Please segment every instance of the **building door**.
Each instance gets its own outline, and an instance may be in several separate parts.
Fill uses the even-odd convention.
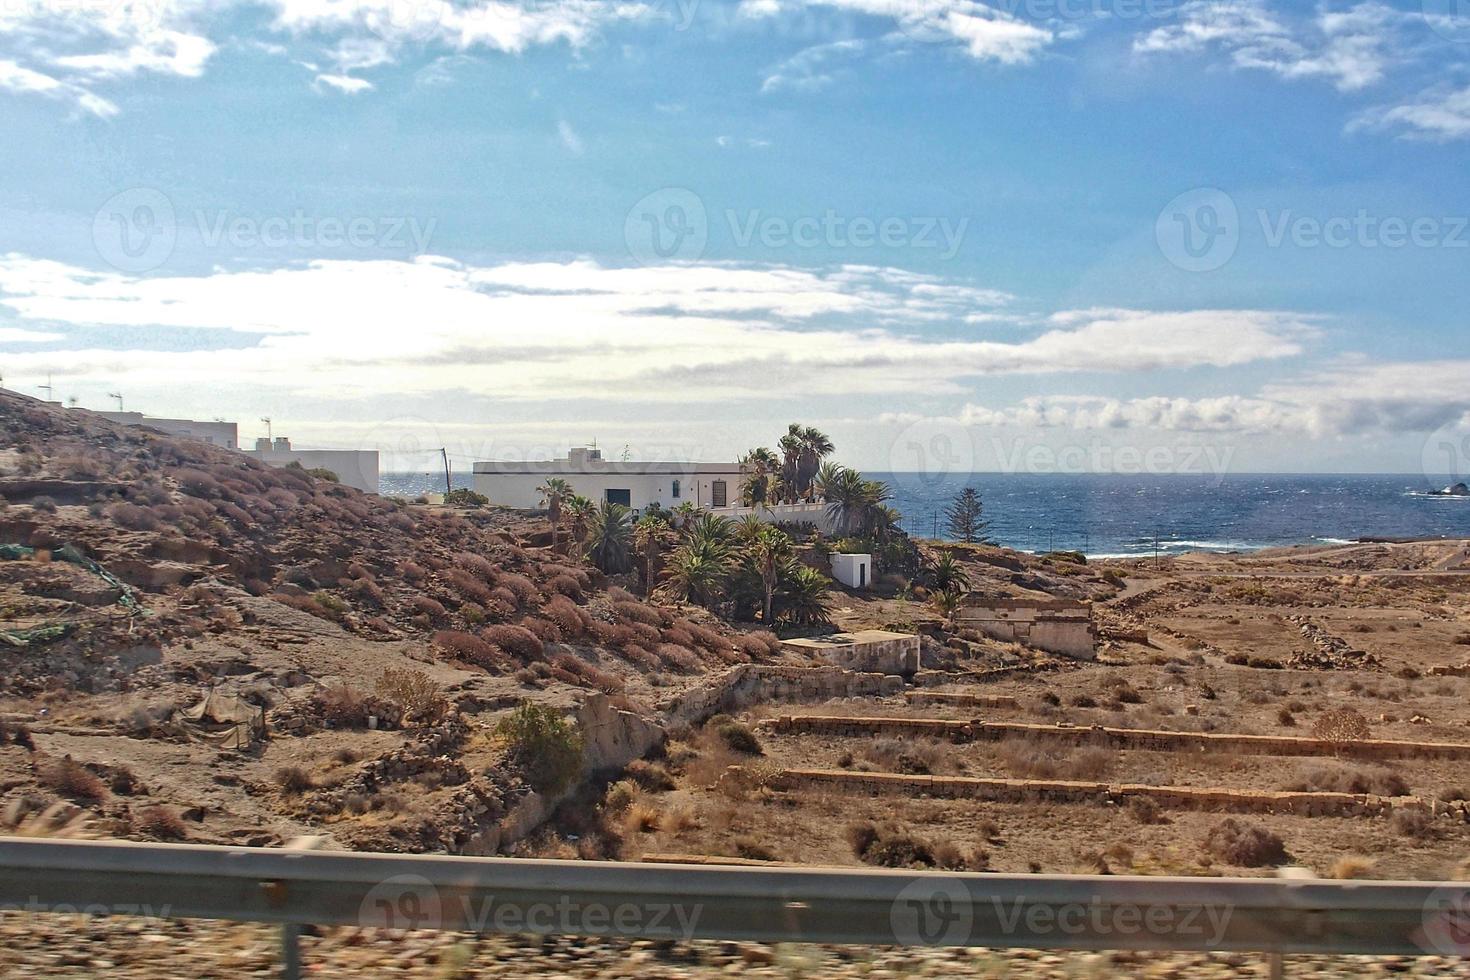
[[[721,480],[717,480],[712,483],[711,491],[712,495],[712,502],[711,506],[715,508],[722,508],[727,506],[727,486],[726,481]]]
[[[607,489],[605,492],[605,498],[608,503],[619,504],[631,508],[631,493],[630,489]]]
[[[867,573],[868,567],[866,562],[858,562],[859,578],[858,587],[861,589],[866,588],[867,582]]]

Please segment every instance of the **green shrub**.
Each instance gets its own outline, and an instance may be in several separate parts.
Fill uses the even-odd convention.
[[[476,508],[488,505],[489,498],[468,488],[457,488],[447,492],[444,496],[444,503],[451,505]]]
[[[716,720],[711,718],[713,730],[730,750],[744,754],[761,755],[763,751],[759,741],[753,731],[745,725],[723,716],[716,716]]]
[[[583,738],[572,723],[553,708],[525,701],[511,714],[496,725],[495,733],[507,742],[512,760],[521,766],[531,787],[542,793],[556,793],[568,786],[579,773],[582,765]]]

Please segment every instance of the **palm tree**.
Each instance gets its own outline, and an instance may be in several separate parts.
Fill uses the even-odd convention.
[[[728,545],[733,541],[735,533],[735,524],[727,518],[707,512],[700,512],[699,516],[685,528],[685,540],[691,542],[707,542],[716,543],[728,549]]]
[[[585,554],[585,544],[594,510],[594,505],[588,498],[574,494],[564,502],[564,507],[569,517],[571,538],[575,548],[575,553],[579,558]]]
[[[589,527],[589,544],[587,554],[594,564],[606,574],[616,574],[628,571],[631,565],[629,550],[632,535],[629,509],[621,504],[604,501],[599,509],[594,512]]]
[[[779,467],[780,463],[775,453],[767,447],[758,447],[748,451],[739,461],[744,479],[741,489],[742,499],[746,506],[764,505],[770,502],[771,478]]]
[[[552,531],[552,550],[556,550],[563,503],[573,495],[572,489],[565,479],[557,477],[550,477],[536,491],[544,496],[542,503],[548,510]]]
[[[644,566],[645,594],[652,594],[657,568],[660,535],[669,526],[662,518],[650,513],[644,513],[633,526],[633,542],[642,555]]]
[[[829,614],[827,594],[830,580],[815,569],[791,557],[783,563],[776,598],[778,620],[801,626],[816,625],[829,622]]]
[[[827,514],[829,521],[840,535],[846,536],[860,525],[870,501],[866,483],[856,471],[843,467],[824,488],[824,496],[828,503]]]
[[[801,486],[799,474],[800,462],[804,447],[804,442],[802,437],[803,429],[798,423],[791,423],[788,427],[788,433],[780,438],[778,443],[781,453],[780,479],[783,490],[783,502],[794,503]]]
[[[810,499],[814,484],[825,458],[834,451],[834,445],[828,436],[814,427],[809,426],[800,430],[799,437],[801,445],[796,474],[796,482],[798,489]]]
[[[958,588],[949,588],[935,592],[931,599],[931,604],[935,611],[941,614],[947,623],[953,623],[954,617],[962,604],[962,594]]]
[[[768,626],[773,624],[773,596],[779,580],[779,573],[783,563],[791,555],[791,539],[778,529],[767,525],[762,528],[760,532],[750,543],[747,549],[747,555],[761,580],[763,591],[763,605],[762,622]]]
[[[864,533],[884,538],[901,518],[901,513],[885,505],[892,497],[892,491],[888,486],[880,481],[863,481],[862,482],[862,503],[860,525]]]
[[[674,516],[674,526],[684,528],[701,513],[701,509],[693,501],[685,501],[673,508],[672,512]]]
[[[733,523],[733,538],[742,545],[747,546],[753,543],[760,535],[768,525],[755,514],[748,514]]]
[[[696,540],[688,540],[671,554],[667,570],[666,588],[683,600],[709,605],[722,593],[730,571],[730,551],[721,541],[705,538]]]
[[[828,488],[836,484],[840,477],[844,467],[834,461],[828,460],[822,462],[812,482],[812,497],[820,496],[826,502],[830,503],[832,498],[827,495]]]
[[[946,552],[937,560],[929,564],[926,570],[926,576],[931,587],[938,592],[954,591],[960,593],[968,591],[970,583],[968,575],[963,564],[957,562],[951,553]]]

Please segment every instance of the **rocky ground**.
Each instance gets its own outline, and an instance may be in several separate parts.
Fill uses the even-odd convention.
[[[1129,976],[1173,980],[1204,980],[1271,975],[1265,955],[1241,953],[1162,954],[1158,953],[776,945],[703,941],[687,943],[520,936],[467,936],[450,933],[402,933],[391,935],[362,930],[332,929],[301,939],[304,975],[323,978],[398,977],[426,980],[545,977],[552,978],[654,978],[658,980],[708,980],[735,975],[782,980],[817,977],[833,980],[895,980],[906,977],[1022,978],[1043,980]],[[279,975],[279,932],[269,927],[193,921],[150,921],[110,918],[20,922],[10,913],[0,917],[0,971],[29,978],[117,978],[121,980],[208,980]],[[1455,957],[1338,957],[1295,955],[1283,957],[1284,975],[1295,978],[1409,977],[1470,977],[1470,962]]]

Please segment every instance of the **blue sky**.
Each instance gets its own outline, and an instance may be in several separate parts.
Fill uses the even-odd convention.
[[[1470,311],[1470,8],[1453,0],[1318,5],[1206,0],[680,0],[552,3],[421,0],[224,0],[208,3],[27,0],[0,8],[0,371],[7,386],[33,394],[51,376],[57,396],[102,409],[113,391],[150,414],[237,418],[250,436],[264,414],[303,445],[376,446],[408,466],[413,447],[447,445],[464,459],[540,455],[593,438],[638,454],[725,459],[803,419],[826,427],[849,462],[876,470],[901,467],[1169,469],[1340,470],[1445,473],[1470,469],[1467,328]]]

